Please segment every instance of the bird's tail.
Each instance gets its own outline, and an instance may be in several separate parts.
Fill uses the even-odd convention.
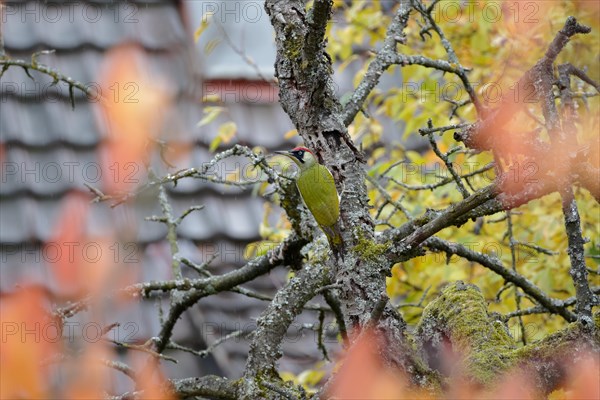
[[[331,249],[336,259],[336,260],[340,261],[340,257],[343,258],[344,250],[344,243],[341,234],[339,223],[336,222],[334,225],[327,227],[322,227],[323,230],[328,240]]]

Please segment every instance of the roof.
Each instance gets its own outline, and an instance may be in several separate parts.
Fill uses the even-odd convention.
[[[217,2],[209,0],[200,0],[185,3],[185,8],[189,15],[191,26],[198,28],[203,20],[207,22],[207,26],[196,44],[199,66],[205,79],[246,79],[251,80],[272,79],[274,75],[275,51],[274,35],[262,1],[254,0],[231,0],[224,2]]]

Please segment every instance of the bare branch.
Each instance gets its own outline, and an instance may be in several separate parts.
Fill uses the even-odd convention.
[[[465,187],[459,175],[455,170],[452,164],[449,160],[447,155],[443,154],[438,147],[432,133],[430,133],[426,136],[428,136],[429,142],[435,154],[443,161],[453,178],[457,186],[459,191],[465,199],[470,195],[468,191]],[[433,127],[432,121],[430,118],[428,122],[428,127],[431,128]]]
[[[260,397],[259,385],[264,378],[279,379],[275,364],[281,356],[281,345],[289,326],[301,311],[305,303],[313,297],[320,288],[329,282],[328,272],[320,263],[306,266],[280,290],[277,293],[273,301],[261,315],[257,322],[257,328],[253,335],[244,375],[245,387],[239,397],[251,399]]]
[[[511,265],[512,269],[515,273],[517,272],[516,263],[516,252],[517,242],[514,237],[512,216],[510,211],[506,211],[507,219],[507,233],[511,255]],[[521,337],[523,345],[527,345],[527,341],[526,330],[522,319],[519,315],[518,320],[521,332]],[[515,300],[517,311],[521,309],[521,296],[519,290],[517,286],[515,286]]]
[[[166,348],[170,349],[174,349],[184,351],[193,354],[202,358],[207,357],[211,353],[219,346],[229,340],[240,337],[245,337],[250,333],[243,330],[237,330],[220,338],[214,342],[209,345],[206,349],[198,351],[178,344],[172,341],[169,342]]]
[[[402,0],[399,7],[388,28],[382,47],[378,52],[374,60],[370,63],[366,73],[349,100],[346,105],[342,116],[344,125],[347,126],[353,121],[356,115],[362,107],[368,96],[379,81],[380,77],[389,67],[395,63],[396,49],[398,43],[404,42],[404,36],[403,32],[408,22],[408,18],[411,8],[408,0]]]
[[[498,259],[471,250],[459,244],[451,243],[436,237],[430,237],[424,244],[425,246],[436,250],[443,251],[449,254],[455,254],[468,260],[476,262],[500,275],[506,280],[516,285],[549,311],[559,315],[569,322],[576,321],[576,316],[562,305],[557,305],[556,300],[549,297],[538,287],[530,281],[513,270],[505,268]]]
[[[473,104],[479,115],[483,115],[484,111],[483,107],[479,101],[473,88],[466,74],[467,70],[462,66],[449,40],[445,36],[442,30],[436,22],[434,17],[430,14],[432,13],[434,4],[427,8],[421,0],[411,0],[412,3],[415,9],[419,11],[429,25],[429,27],[435,31],[441,40],[441,42],[446,51],[450,63],[457,66],[453,71],[448,71],[456,74],[461,80]]]
[[[160,178],[152,179],[139,187],[134,192],[121,195],[110,196],[99,193],[103,196],[96,201],[112,200],[116,201],[110,207],[115,207],[161,185],[169,183],[177,184],[179,180],[190,177],[196,179],[214,183],[230,185],[244,188],[260,182],[258,181],[250,181],[238,182],[221,179],[208,175],[209,171],[213,170],[216,164],[228,158],[236,156],[244,156],[251,160],[255,167],[259,167],[267,176],[270,182],[280,182],[283,178],[272,168],[266,162],[267,158],[263,155],[254,153],[251,149],[246,146],[236,144],[232,148],[216,154],[210,162],[203,164],[201,168],[192,168],[184,169]]]
[[[335,315],[339,330],[341,336],[344,343],[348,344],[348,339],[347,330],[344,317],[339,300],[332,289],[328,289],[324,291],[324,296],[327,303],[331,308]]]
[[[436,183],[419,185],[413,185],[407,184],[398,180],[394,178],[388,178],[393,182],[398,185],[406,189],[419,191],[422,190],[432,190],[439,187],[446,185],[454,181],[453,177],[448,177]],[[495,167],[495,163],[491,162],[485,166],[469,173],[458,176],[462,179],[470,178],[488,171]]]
[[[270,251],[265,255],[251,261],[243,267],[229,273],[204,279],[192,280],[184,280],[165,282],[154,282],[132,285],[124,289],[125,292],[134,295],[138,293],[145,293],[155,290],[160,290],[164,291],[177,289],[187,291],[178,301],[173,304],[159,334],[158,341],[154,344],[158,352],[162,352],[170,339],[174,326],[182,313],[202,298],[215,293],[229,290],[234,287],[266,273],[277,266],[287,263],[307,242],[303,239],[292,237],[287,240],[276,249]]]
[[[53,78],[53,82],[52,85],[62,82],[67,83],[69,90],[69,96],[73,110],[75,106],[75,101],[73,89],[76,88],[84,93],[89,98],[97,98],[98,94],[92,91],[92,89],[84,84],[65,75],[43,64],[37,62],[37,57],[38,53],[33,53],[31,62],[0,57],[0,78],[9,67],[14,66],[21,67],[29,77],[33,80],[33,77],[30,75],[29,70],[34,70]],[[0,47],[0,48],[3,53],[4,48]]]
[[[166,390],[182,398],[187,398],[198,397],[225,400],[237,400],[236,391],[238,381],[231,381],[226,378],[210,375],[206,375],[208,376],[170,380],[170,387]]]
[[[137,376],[136,372],[130,367],[124,363],[123,362],[107,360],[108,359],[101,359],[100,362],[110,368],[120,371],[128,377],[135,382],[136,382],[138,377]]]
[[[331,15],[331,12],[333,4],[333,0],[315,0],[312,7],[307,15],[308,33],[303,51],[304,55],[304,61],[309,64],[309,68],[317,66],[319,64],[311,61],[317,61],[324,50],[324,41],[327,24]]]
[[[498,189],[496,184],[492,184],[472,194],[461,202],[453,204],[441,213],[435,218],[417,229],[399,243],[399,254],[413,249],[429,237],[454,223],[463,215],[473,210],[477,207],[485,203],[498,195]]]

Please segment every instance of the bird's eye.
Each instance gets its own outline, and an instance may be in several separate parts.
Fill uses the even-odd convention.
[[[303,157],[304,153],[304,152],[305,151],[302,150],[298,151],[298,155],[301,157]]]

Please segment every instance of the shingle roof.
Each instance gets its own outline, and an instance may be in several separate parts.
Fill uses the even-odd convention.
[[[237,142],[274,150],[288,146],[282,134],[292,128],[291,122],[276,102],[228,102],[228,113],[205,126],[196,126],[202,115],[202,84],[191,54],[193,24],[186,31],[177,2],[156,0],[123,3],[85,1],[56,3],[28,2],[7,2],[2,26],[6,51],[14,59],[29,59],[33,51],[55,49],[56,53],[40,55],[39,61],[81,82],[95,82],[103,57],[109,48],[122,42],[134,42],[142,47],[147,56],[149,70],[158,75],[168,76],[175,88],[175,105],[168,113],[161,139],[186,144],[191,153],[175,162],[179,168],[201,165],[212,158],[208,148],[220,123],[232,119],[238,126]],[[42,244],[52,239],[60,223],[61,208],[66,195],[75,191],[87,193],[84,183],[102,185],[93,173],[100,164],[98,147],[106,134],[95,105],[75,89],[75,110],[71,108],[68,89],[63,83],[51,87],[52,79],[32,70],[33,82],[21,68],[11,67],[0,80],[0,148],[2,155],[0,195],[0,292],[5,293],[24,280],[55,287]],[[179,228],[181,252],[199,263],[216,249],[225,250],[212,268],[217,273],[243,264],[243,249],[247,242],[257,240],[264,200],[238,188],[218,186],[197,180],[184,180],[169,191],[175,213],[180,213],[191,205],[204,204],[204,210],[191,214]],[[142,260],[142,268],[137,270],[139,281],[170,278],[169,249],[163,241],[166,229],[160,224],[144,221],[143,217],[161,213],[155,198],[149,195],[131,205],[110,209],[107,204],[92,204],[88,230],[96,236],[112,228],[135,226],[135,258]],[[235,294],[224,294],[204,299],[177,325],[176,340],[198,347],[203,339],[209,342],[255,319],[267,303]],[[116,320],[135,321],[139,328],[136,338],[142,340],[157,333],[157,312],[152,302],[142,302],[137,308],[122,310]],[[217,350],[215,356],[227,375],[234,376],[243,368],[248,341],[236,340]],[[298,372],[315,358],[304,357],[317,351],[316,343],[305,337],[287,350],[293,357],[282,360],[283,369]],[[279,269],[253,283],[255,288],[271,294],[284,283],[287,270]],[[215,74],[220,78],[255,78],[246,72],[230,70],[231,74]],[[266,68],[273,63],[258,53],[254,57]],[[220,167],[229,172],[236,160],[232,159]],[[216,367],[209,362],[198,367],[205,371]],[[201,371],[185,371],[182,376],[193,376]],[[209,63],[218,70],[218,57]],[[183,373],[175,368],[169,373],[179,376]],[[198,336],[197,327],[203,328],[204,338]],[[220,328],[215,331],[206,331],[215,324]],[[226,56],[225,65],[234,62]],[[164,166],[157,165],[157,170],[164,171]]]
[[[264,8],[264,2],[259,0],[250,0],[218,2],[207,0],[199,0],[185,3],[189,16],[191,26],[198,27],[203,19],[208,19],[209,23],[196,44],[199,65],[202,70],[203,76],[209,79],[240,79],[259,80],[263,78],[271,79],[274,75],[275,52],[274,35],[268,17]],[[250,63],[244,60],[244,56],[253,61]]]

